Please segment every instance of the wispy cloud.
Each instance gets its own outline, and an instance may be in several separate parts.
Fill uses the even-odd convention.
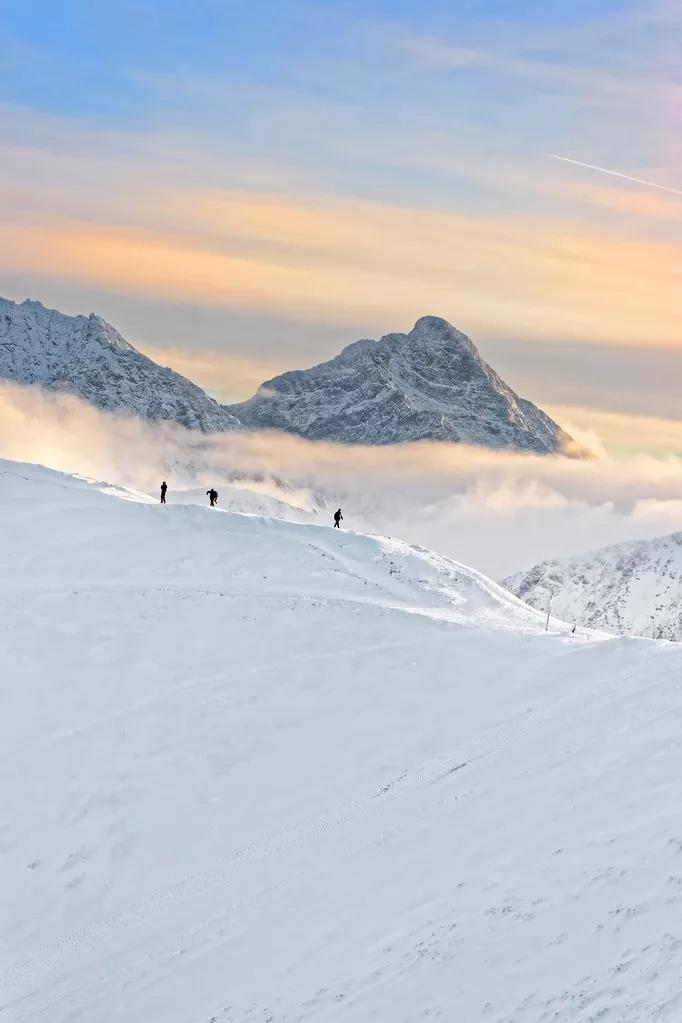
[[[635,223],[648,220],[671,224],[682,220],[682,200],[650,189],[612,186],[612,184],[600,185],[585,180],[566,184],[566,191],[578,202],[626,216]]]
[[[588,25],[572,31],[558,30],[553,34],[516,30],[511,21],[506,27],[506,35],[493,45],[476,42],[469,45],[443,37],[400,30],[387,30],[383,39],[407,58],[415,71],[433,73],[479,71],[510,80],[524,81],[537,87],[560,89],[569,94],[574,93],[592,94],[596,103],[607,102],[620,108],[629,103],[638,105],[662,100],[680,92],[681,87],[677,80],[667,74],[621,66],[605,46],[606,34],[602,31],[602,60],[591,61],[585,47],[576,44],[588,42],[594,46]]]
[[[682,246],[669,241],[641,241],[616,232],[597,231],[571,222],[529,216],[491,217],[340,199],[293,200],[288,197],[242,193],[220,196],[189,192],[182,198],[194,227],[173,231],[145,230],[56,218],[36,224],[5,224],[0,267],[56,278],[69,277],[110,289],[199,301],[218,306],[274,311],[289,316],[351,322],[407,324],[425,312],[440,313],[469,331],[546,338],[550,323],[553,338],[587,337],[622,344],[647,340],[674,346],[680,345],[678,306]]]

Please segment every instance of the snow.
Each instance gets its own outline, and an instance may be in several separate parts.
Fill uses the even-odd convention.
[[[170,494],[166,508],[149,496],[31,466],[1,462],[0,477],[2,712],[0,716],[0,1009],[8,1020],[174,1023],[332,1021],[635,1021],[680,1019],[682,836],[678,804],[681,653],[677,645],[576,632],[554,619],[545,635],[543,617],[473,570],[397,540],[197,506],[195,495]]]
[[[515,394],[482,358],[471,340],[440,317],[428,316],[420,318],[408,334],[389,334],[376,341],[364,339],[350,344],[336,358],[304,371],[288,372],[266,382],[252,398],[230,409],[245,426],[256,429],[281,429],[310,439],[369,444],[389,444],[428,439],[547,454],[575,447],[570,437],[539,408]]]
[[[651,636],[673,640],[682,640],[682,533],[647,540],[616,544],[576,557],[544,562],[508,578],[503,585],[536,608],[546,607],[550,594],[556,614],[587,626],[606,630],[617,634]]]
[[[235,512],[302,523],[319,521],[323,519],[326,524],[330,518],[330,513],[315,502],[310,494],[301,495],[289,493],[283,486],[278,487],[276,482],[268,481],[260,487],[257,481],[250,479],[244,479],[230,482],[223,480],[215,484],[219,495],[218,504],[219,510]],[[184,488],[179,492],[172,487],[167,500],[173,504],[189,505],[193,504],[203,506],[207,504],[206,488]],[[130,492],[124,489],[119,491],[119,496],[126,497]]]
[[[0,298],[0,377],[17,383],[77,395],[102,410],[120,412],[154,421],[168,421],[209,433],[243,429],[278,429],[312,439],[371,444],[388,444],[430,439],[540,453],[565,451],[574,444],[557,424],[530,402],[519,398],[483,360],[471,340],[439,317],[422,317],[409,334],[389,334],[377,341],[363,340],[350,344],[335,358],[308,371],[287,373],[263,384],[250,400],[230,407],[219,404],[188,379],[153,362],[128,343],[110,324],[96,315],[70,317],[34,301],[15,302]]]
[[[48,390],[75,394],[103,410],[122,412],[153,420],[174,421],[188,428],[209,431],[240,429],[240,424],[227,410],[190,381],[170,369],[159,366],[134,348],[111,325],[95,314],[71,317],[29,299],[19,304],[0,297],[0,376],[20,384],[36,385]]]

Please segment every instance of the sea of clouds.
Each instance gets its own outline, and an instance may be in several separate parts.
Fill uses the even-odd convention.
[[[232,481],[306,509],[317,521],[327,522],[336,506],[342,506],[345,527],[376,531],[430,547],[498,578],[547,558],[566,556],[624,540],[647,538],[682,529],[682,459],[639,456],[617,461],[602,453],[591,459],[522,455],[433,442],[387,447],[352,447],[304,440],[275,433],[237,433],[202,435],[169,423],[156,424],[100,411],[74,397],[5,383],[0,386],[0,457],[44,465],[155,494],[162,478],[169,480],[169,499],[180,492]]]

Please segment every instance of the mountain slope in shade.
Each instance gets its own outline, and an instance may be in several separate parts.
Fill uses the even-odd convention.
[[[682,531],[648,541],[628,542],[609,546],[579,557],[544,562],[506,579],[502,584],[533,607],[546,609],[551,592],[553,613],[564,619],[619,634],[636,635],[677,640],[682,639]]]
[[[421,318],[408,334],[391,333],[378,340],[360,340],[346,347],[336,358],[307,370],[288,372],[267,381],[250,400],[232,407],[232,411],[247,427],[280,429],[312,439],[368,444],[388,444],[428,439],[539,453],[561,452],[571,444],[571,438],[537,406],[519,397],[482,358],[471,340],[442,319],[431,316]]]
[[[146,419],[172,421],[189,428],[210,432],[241,428],[236,418],[195,384],[172,370],[160,366],[134,348],[109,324],[98,315],[68,316],[29,299],[19,304],[0,297],[0,376],[18,383],[36,385],[49,390],[73,393],[103,410],[135,414]]]

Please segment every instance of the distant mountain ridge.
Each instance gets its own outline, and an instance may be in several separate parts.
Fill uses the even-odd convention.
[[[441,318],[430,316],[420,318],[408,334],[392,333],[377,341],[366,339],[349,344],[337,357],[306,370],[287,372],[266,382],[251,399],[230,408],[247,428],[284,430],[311,439],[375,445],[391,444],[428,439],[539,453],[554,453],[566,450],[572,443],[570,436],[531,402],[520,398],[482,358],[472,341]]]
[[[76,395],[103,410],[133,414],[152,421],[171,421],[204,432],[249,429],[280,430],[315,440],[374,445],[395,444],[420,440],[443,441],[540,454],[564,452],[575,446],[569,436],[533,403],[519,397],[481,357],[472,341],[444,320],[432,316],[422,317],[408,334],[388,334],[377,341],[365,339],[350,344],[335,358],[306,370],[287,372],[264,383],[250,400],[230,406],[220,404],[187,378],[158,364],[137,350],[100,316],[68,316],[29,299],[21,303],[0,298],[0,378]]]
[[[576,557],[544,562],[505,579],[501,584],[536,609],[545,609],[552,594],[552,613],[566,620],[620,634],[682,641],[682,531],[650,540],[619,543]]]
[[[128,412],[153,421],[174,421],[188,428],[209,432],[241,428],[239,422],[230,412],[188,379],[168,368],[162,367],[133,347],[109,324],[98,315],[68,316],[32,300],[19,303],[0,298],[0,376],[18,383],[36,385],[51,391],[72,393],[106,411]]]

